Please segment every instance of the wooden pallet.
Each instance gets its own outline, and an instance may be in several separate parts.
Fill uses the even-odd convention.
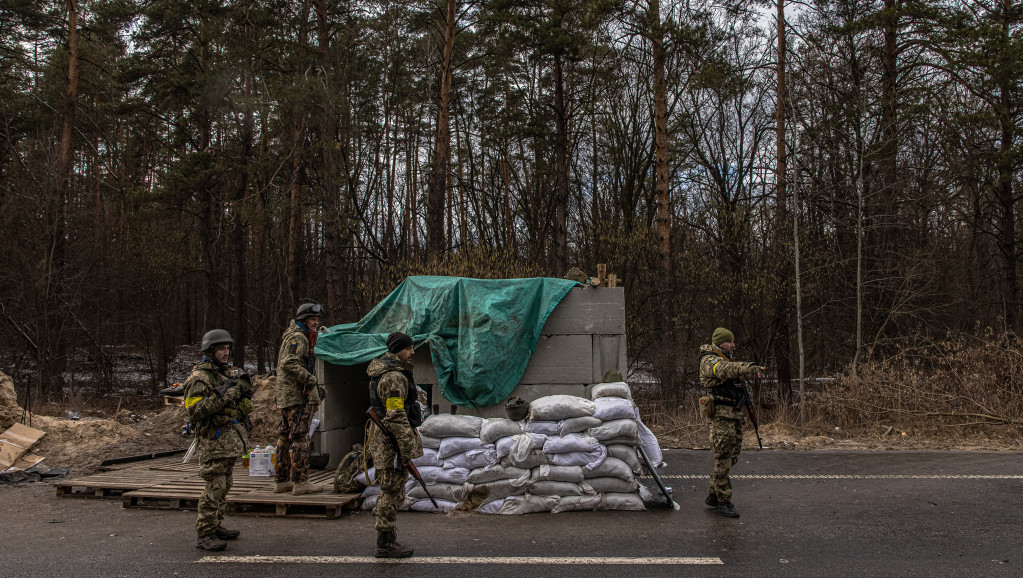
[[[164,405],[169,406],[184,406],[184,400],[183,396],[178,396],[164,395],[163,397]]]
[[[229,510],[236,514],[263,516],[336,519],[341,516],[344,511],[357,509],[359,493],[335,494],[328,491],[319,493],[296,496],[289,493],[275,494],[271,488],[252,491],[238,495],[229,495],[228,500]]]
[[[65,479],[54,481],[57,496],[90,497],[117,497],[126,492],[143,488],[166,482],[171,482],[182,478],[182,473],[174,471],[150,471],[128,468],[96,474],[75,479]]]
[[[199,477],[189,477],[182,479],[163,483],[127,492],[122,495],[122,506],[126,508],[132,507],[164,509],[171,509],[194,508],[198,503],[199,499],[205,488],[205,481]],[[245,493],[268,488],[272,489],[271,482],[267,482],[265,478],[250,478],[246,475],[242,477],[238,476],[237,471],[233,477],[233,484],[228,497],[238,492]]]

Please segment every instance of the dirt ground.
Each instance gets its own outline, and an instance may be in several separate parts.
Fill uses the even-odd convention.
[[[26,416],[25,423],[46,432],[46,436],[31,451],[43,457],[48,468],[68,467],[70,476],[81,476],[96,472],[104,459],[183,449],[192,442],[182,429],[187,420],[184,407],[156,405],[152,398],[137,401],[144,409],[117,408],[117,418],[81,417],[77,419],[36,414]],[[949,432],[943,436],[910,431],[904,432],[892,427],[865,428],[861,431],[823,431],[819,428],[798,428],[782,424],[766,423],[759,428],[765,448],[781,450],[811,450],[821,448],[859,450],[945,449],[952,450],[1023,450],[1023,440],[1008,429],[992,428],[983,431]],[[255,410],[251,417],[254,427],[250,434],[250,442],[264,444],[275,440],[277,416],[274,399],[274,377],[256,379]],[[697,421],[681,429],[671,429],[650,425],[664,449],[704,448],[708,445],[706,426]],[[13,383],[0,372],[0,415],[3,429],[20,420],[23,412],[13,401]],[[744,447],[756,447],[756,438],[750,429],[744,438]]]

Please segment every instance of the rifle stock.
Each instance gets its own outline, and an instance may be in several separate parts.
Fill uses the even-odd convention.
[[[395,436],[384,424],[380,417],[376,412],[371,406],[366,413],[373,422],[388,438],[394,446],[400,464],[402,461],[400,451],[400,447]],[[439,508],[439,505],[430,493],[416,466],[409,460],[407,467],[410,473],[423,489],[427,496],[435,507]]]

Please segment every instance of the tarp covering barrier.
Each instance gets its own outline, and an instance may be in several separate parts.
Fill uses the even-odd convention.
[[[401,331],[411,335],[417,348],[424,342],[429,342],[432,360],[442,395],[453,404],[469,407],[483,407],[503,402],[518,384],[535,349],[541,331],[547,319],[561,300],[577,282],[563,279],[543,278],[492,280],[434,276],[414,276],[408,278],[358,322],[334,326],[318,337],[315,352],[320,359],[339,365],[351,365],[366,362],[386,352],[386,337],[390,332]]]

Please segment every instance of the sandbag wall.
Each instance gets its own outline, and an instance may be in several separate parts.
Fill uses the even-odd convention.
[[[641,420],[627,384],[622,382],[593,385],[590,399],[567,395],[544,396],[531,402],[528,420],[516,421],[510,419],[441,414],[427,418],[420,429],[425,454],[414,461],[439,507],[434,507],[418,483],[410,478],[403,510],[448,512],[459,506],[482,513],[513,514],[583,510],[644,510],[644,497],[635,476],[643,471],[637,449],[641,445],[654,465],[662,462],[658,442]],[[369,511],[375,504],[379,486],[370,486],[364,491],[362,508]]]

